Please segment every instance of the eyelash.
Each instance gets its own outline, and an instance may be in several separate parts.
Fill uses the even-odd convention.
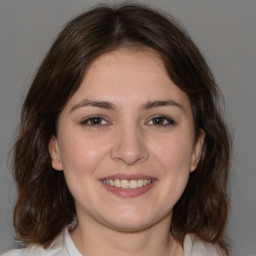
[[[94,116],[90,117],[80,122],[81,125],[84,125],[96,127],[104,126],[109,124],[110,123],[106,121],[103,117],[99,116]],[[95,121],[98,120],[100,122],[104,121],[106,122],[105,124],[91,123]]]
[[[155,116],[151,118],[149,122],[147,122],[147,124],[155,126],[158,126],[163,127],[175,125],[176,123],[173,119],[165,116],[159,115],[157,116]],[[160,124],[158,123],[157,125],[156,123],[148,124],[151,122],[157,121],[157,120],[164,123]]]
[[[157,127],[157,126],[161,127],[172,126],[176,124],[176,122],[172,119],[168,117],[159,115],[160,116],[154,116],[145,124],[150,125]],[[92,116],[80,122],[81,125],[91,126],[94,127],[98,127],[105,126],[111,124],[107,121],[106,121],[104,117],[98,116]],[[102,124],[103,120],[106,123]],[[152,124],[149,123],[152,122]],[[92,123],[93,122],[95,123]]]

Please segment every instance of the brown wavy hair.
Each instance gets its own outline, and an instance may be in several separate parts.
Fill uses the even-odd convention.
[[[187,233],[194,233],[202,240],[212,243],[216,243],[228,253],[228,248],[225,236],[225,230],[228,213],[228,201],[227,190],[230,155],[230,137],[219,107],[219,91],[212,74],[201,53],[181,26],[171,17],[143,5],[130,4],[114,6],[102,5],[95,7],[71,20],[65,27],[54,42],[38,70],[27,94],[22,110],[19,131],[13,151],[13,163],[14,177],[17,184],[18,194],[13,218],[18,239],[26,243],[36,243],[47,247],[66,225],[72,222],[77,217],[73,198],[66,184],[63,172],[54,171],[51,165],[51,158],[48,151],[49,140],[56,132],[58,117],[67,102],[78,88],[86,71],[94,60],[101,55],[121,47],[141,49],[149,48],[154,50],[161,58],[170,77],[175,84],[188,95],[192,107],[196,137],[198,136],[201,129],[205,132],[205,136],[201,159],[195,171],[191,173],[187,186],[182,196],[173,209],[173,215],[170,230],[177,241],[181,243]]]

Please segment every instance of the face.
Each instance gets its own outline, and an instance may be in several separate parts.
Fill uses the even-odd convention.
[[[181,196],[186,186],[190,173],[195,169],[198,162],[203,141],[203,135],[195,143],[191,105],[186,94],[177,87],[168,76],[160,59],[154,51],[144,50],[136,50],[120,49],[103,55],[94,61],[85,75],[80,87],[67,103],[59,117],[57,137],[52,138],[49,145],[53,168],[64,172],[67,184],[74,198],[79,221],[91,221],[117,230],[140,230],[159,222],[168,217],[171,221],[172,209]]]

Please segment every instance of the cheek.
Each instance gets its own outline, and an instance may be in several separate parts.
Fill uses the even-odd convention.
[[[101,162],[102,158],[104,158],[106,149],[104,147],[100,147],[98,139],[89,138],[83,134],[76,133],[72,136],[67,137],[62,140],[60,138],[60,156],[64,171],[67,175],[71,173],[78,176],[91,174],[96,169],[98,164]]]
[[[192,143],[188,140],[183,137],[176,137],[175,139],[173,138],[169,143],[165,142],[161,145],[159,145],[157,152],[157,158],[158,166],[162,169],[162,174],[161,179],[165,185],[163,185],[162,196],[166,200],[167,204],[173,208],[183,193],[186,187],[189,178],[191,161]]]
[[[178,201],[184,190],[187,184],[190,173],[191,159],[192,150],[193,146],[192,138],[189,133],[176,133],[171,136],[162,140],[158,141],[154,148],[154,157],[157,164],[157,168],[162,169],[160,178],[166,186],[163,186],[163,197],[166,197],[166,201],[170,200],[169,204],[174,205]]]
[[[98,181],[97,170],[100,164],[104,161],[106,154],[106,149],[99,146],[99,140],[87,137],[82,133],[77,133],[72,136],[67,136],[63,139],[60,138],[60,154],[63,170],[68,187],[76,202],[82,204],[85,197],[90,201],[90,191],[94,191],[97,186]]]
[[[190,169],[192,153],[193,143],[190,136],[184,136],[184,134],[179,135],[177,134],[173,136],[171,136],[167,138],[164,138],[156,143],[158,144],[155,143],[153,148],[154,154],[158,161],[166,171],[175,173],[176,172],[180,173],[183,172],[189,172]]]

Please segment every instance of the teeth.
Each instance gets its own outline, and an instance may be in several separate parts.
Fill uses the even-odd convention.
[[[138,184],[137,180],[131,180],[130,183],[130,187],[131,189],[136,188],[138,188]]]
[[[141,179],[139,179],[137,183],[138,183],[138,187],[142,187],[143,185],[143,180]]]
[[[115,179],[114,186],[117,187],[121,187],[120,180],[119,179]]]
[[[127,180],[121,180],[121,187],[124,188],[129,188],[130,186],[129,181]]]
[[[152,183],[152,180],[144,179],[132,180],[118,179],[114,179],[116,180],[102,180],[103,183],[108,185],[120,188],[120,187],[122,188],[129,189],[133,189],[148,185]]]

